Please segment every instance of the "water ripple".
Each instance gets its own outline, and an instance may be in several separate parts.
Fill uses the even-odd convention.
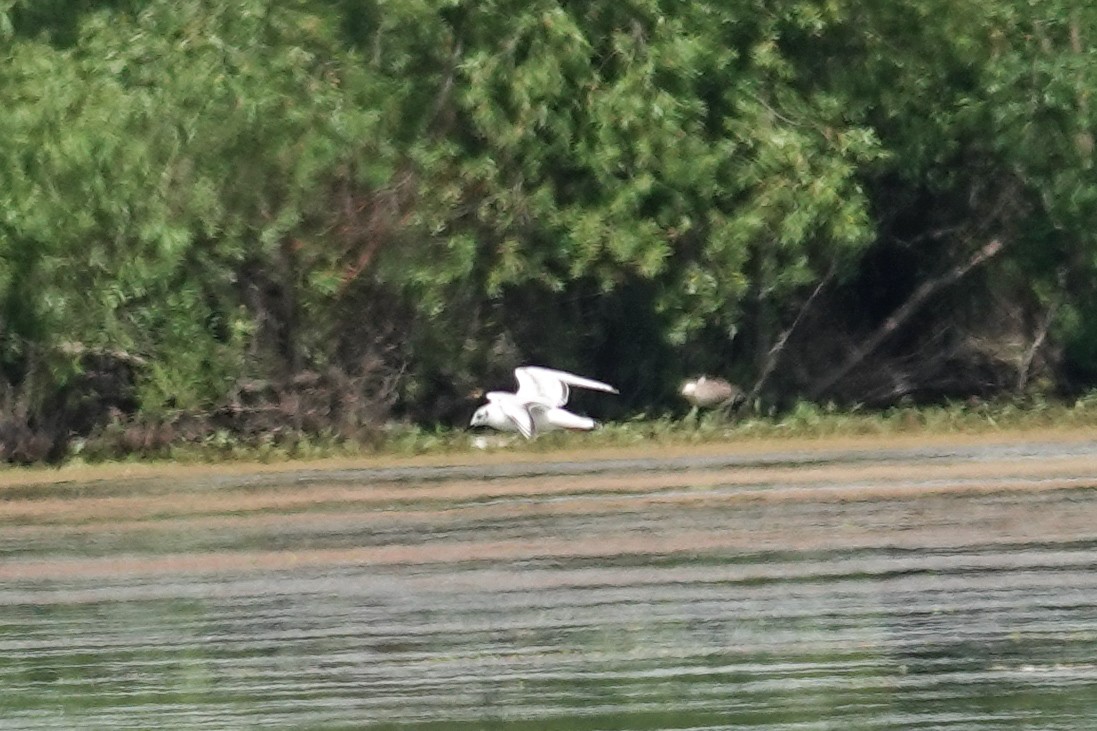
[[[712,457],[507,466],[291,473],[155,483],[14,490],[4,496],[0,547],[0,729],[290,728],[739,729],[1090,729],[1097,710],[1097,540],[1096,459],[1074,444],[815,456]]]

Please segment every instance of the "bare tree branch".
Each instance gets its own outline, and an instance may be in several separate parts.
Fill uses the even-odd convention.
[[[898,309],[870,336],[857,347],[840,367],[823,377],[810,391],[810,398],[815,399],[828,391],[860,364],[919,310],[932,295],[941,289],[956,282],[971,270],[999,253],[1003,247],[1000,239],[993,239],[975,252],[969,259],[954,266],[939,276],[924,281]]]
[[[1032,365],[1036,355],[1045,342],[1061,303],[1061,297],[1056,295],[1048,306],[1044,315],[1037,328],[1032,342],[1025,352],[1018,367],[1018,374],[1016,389],[1018,393],[1023,393],[1027,387]],[[1065,286],[1066,272],[1062,268],[1058,273],[1059,293]]]
[[[1033,360],[1045,341],[1058,308],[1056,303],[1048,308],[1031,344],[1025,353],[1018,368],[1018,377],[1016,387],[1017,393],[1023,393],[1027,386]]]
[[[769,377],[775,369],[790,337],[811,307],[813,303],[833,278],[835,273],[834,264],[821,280],[800,309],[792,323],[782,332],[768,352],[762,369],[755,383],[746,397],[741,403],[749,404],[757,398]]]
[[[60,343],[57,347],[57,351],[68,357],[80,357],[87,356],[107,358],[135,367],[143,367],[149,364],[148,359],[141,355],[123,350],[119,348],[107,348],[88,346],[81,342],[67,341]]]

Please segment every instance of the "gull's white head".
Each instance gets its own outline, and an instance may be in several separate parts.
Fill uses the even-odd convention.
[[[519,427],[512,416],[508,415],[505,404],[496,400],[490,400],[475,411],[470,421],[469,428],[484,426],[493,428],[502,431],[518,431]]]
[[[489,402],[478,408],[474,413],[470,422],[469,427],[489,426],[498,419],[493,419],[493,416],[497,416],[493,412],[499,409],[498,405]],[[502,416],[500,413],[498,416]]]
[[[529,412],[523,407],[513,404],[507,400],[491,400],[476,410],[470,421],[469,428],[473,428],[483,426],[506,432],[519,432],[528,439],[532,438],[535,426]]]

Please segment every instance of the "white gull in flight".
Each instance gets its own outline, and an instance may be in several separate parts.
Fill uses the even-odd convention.
[[[605,383],[559,370],[533,366],[515,368],[518,389],[515,393],[494,391],[486,394],[487,402],[474,413],[469,427],[488,426],[501,431],[519,432],[528,440],[543,432],[558,429],[591,430],[597,425],[593,419],[574,414],[562,408],[567,403],[570,387],[577,387],[617,394],[619,390]]]

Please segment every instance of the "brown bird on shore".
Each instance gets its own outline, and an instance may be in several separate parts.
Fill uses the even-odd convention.
[[[743,397],[742,389],[724,379],[703,375],[695,379],[687,381],[681,386],[680,393],[693,407],[691,414],[702,408],[725,407],[733,405]]]

